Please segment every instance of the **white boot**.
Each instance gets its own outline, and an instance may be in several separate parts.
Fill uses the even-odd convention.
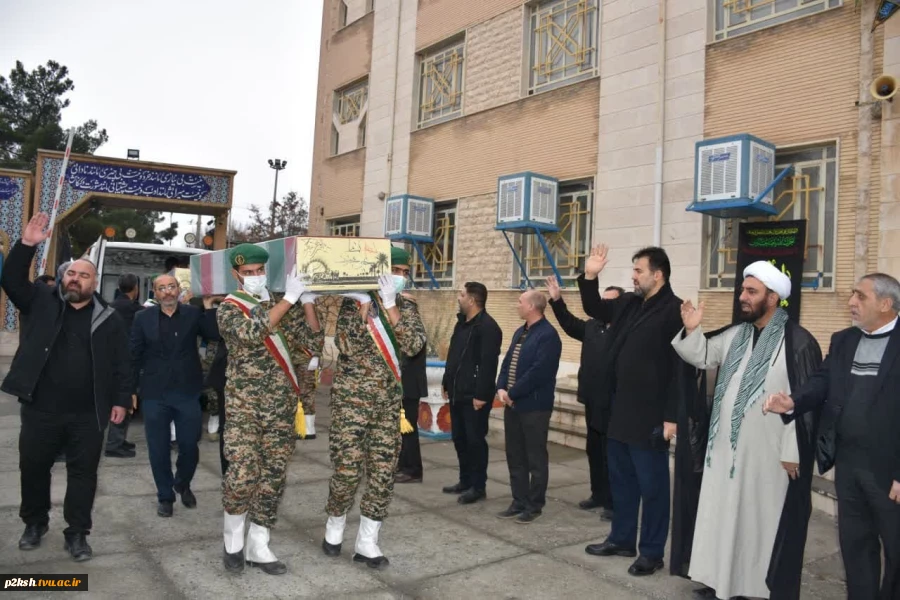
[[[208,434],[214,434],[218,432],[219,422],[219,415],[210,415],[208,421]]]
[[[315,426],[315,414],[311,415],[305,415],[306,439],[314,439],[316,435]]]
[[[322,546],[324,552],[327,556],[334,557],[340,554],[343,540],[343,536],[346,523],[346,514],[338,517],[330,516],[326,523],[326,531]]]
[[[224,526],[225,568],[231,572],[241,572],[244,567],[244,559],[241,552],[244,546],[245,528],[246,513],[238,515],[232,515],[224,511]]]
[[[354,561],[367,563],[370,568],[378,568],[389,565],[389,561],[383,554],[378,546],[378,537],[380,529],[382,525],[382,521],[375,521],[364,516],[361,516],[359,529],[356,541],[355,550]]]
[[[281,574],[287,571],[284,564],[279,561],[268,547],[270,538],[269,529],[252,522],[251,521],[247,537],[247,543],[245,549],[245,556],[248,563],[252,566],[260,566],[262,570],[268,574]]]

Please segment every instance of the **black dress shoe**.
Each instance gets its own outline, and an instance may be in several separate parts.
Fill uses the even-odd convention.
[[[450,486],[446,486],[442,488],[442,492],[446,494],[461,494],[471,489],[469,486],[464,486],[461,482]]]
[[[371,558],[366,557],[358,553],[353,555],[353,561],[356,562],[366,563],[369,568],[380,569],[389,566],[389,562],[388,557],[382,556]]]
[[[608,508],[604,508],[601,512],[600,517],[601,521],[611,522],[614,517],[614,511]]]
[[[472,504],[479,501],[486,499],[486,494],[485,490],[477,490],[473,488],[463,493],[458,497],[457,502],[460,504]]]
[[[264,563],[260,563],[249,561],[247,561],[247,565],[260,568],[263,572],[269,575],[281,575],[286,573],[287,571],[286,565],[280,561]]]
[[[162,501],[158,503],[157,513],[159,517],[173,517],[173,502],[169,501]]]
[[[704,587],[693,591],[693,597],[699,600],[703,599],[714,600],[716,599],[716,594],[715,590],[705,585]]]
[[[104,454],[106,457],[119,458],[132,458],[136,456],[136,451],[132,449],[128,449],[122,447],[112,450],[106,450]]]
[[[41,539],[49,530],[47,523],[42,525],[27,525],[18,543],[19,549],[25,551],[36,549],[41,545]]]
[[[295,437],[299,440],[315,440],[317,436],[315,435],[317,434],[312,434],[304,437],[299,435]]]
[[[515,523],[520,524],[531,524],[541,516],[543,511],[537,510],[535,511],[526,511],[522,513],[515,519]]]
[[[223,561],[226,571],[233,573],[240,573],[244,570],[245,562],[243,550],[233,553],[229,553],[224,549]]]
[[[523,508],[516,506],[513,502],[506,510],[502,511],[496,515],[498,518],[505,519],[510,519],[518,517],[526,511]]]
[[[342,544],[331,544],[327,542],[327,540],[323,539],[322,546],[323,551],[326,556],[332,557],[336,557],[340,555],[342,547]]]
[[[637,555],[636,550],[622,547],[608,541],[605,541],[599,544],[588,545],[585,549],[586,553],[596,556],[614,556],[633,557]]]
[[[421,476],[416,477],[408,474],[400,472],[395,474],[394,479],[395,483],[399,484],[412,483],[422,483],[423,479]]]
[[[92,559],[92,549],[86,540],[86,535],[82,533],[81,534],[67,535],[65,537],[64,549],[69,553],[75,562],[83,562]]]
[[[628,570],[629,574],[636,576],[646,576],[651,575],[664,568],[664,561],[661,559],[651,559],[641,555],[631,566]]]
[[[137,447],[136,446],[133,442],[123,441],[121,445],[124,448],[129,450],[133,450]]]
[[[586,510],[591,510],[602,506],[600,502],[596,500],[595,500],[593,496],[583,501],[579,502],[579,508]]]
[[[174,490],[177,494],[181,495],[181,500],[183,504],[186,508],[196,508],[197,504],[197,501],[195,496],[189,487],[181,488],[174,488]]]

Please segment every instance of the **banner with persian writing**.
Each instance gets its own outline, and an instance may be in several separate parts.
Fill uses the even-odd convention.
[[[733,322],[739,322],[741,312],[739,300],[744,269],[752,263],[762,260],[770,262],[790,278],[792,291],[790,297],[782,302],[782,306],[788,313],[789,317],[799,322],[801,301],[801,291],[805,253],[807,224],[805,220],[791,221],[753,222],[739,224],[738,246],[734,298]]]

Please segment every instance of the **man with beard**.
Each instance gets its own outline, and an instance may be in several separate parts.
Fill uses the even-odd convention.
[[[203,308],[179,303],[179,284],[174,276],[166,274],[155,278],[153,286],[158,305],[143,310],[134,317],[130,340],[131,355],[135,379],[139,383],[150,464],[157,490],[157,514],[161,517],[172,517],[176,492],[186,508],[196,508],[197,502],[190,486],[199,458],[198,442],[201,434],[202,416],[199,399],[202,388],[202,371],[196,342],[198,335],[208,340],[219,340],[219,335],[210,296],[203,299]],[[172,473],[170,449],[170,423],[175,426],[178,451],[175,474]]]
[[[444,493],[459,494],[458,503],[470,504],[486,497],[486,488],[489,451],[486,439],[490,412],[496,391],[496,378],[503,333],[496,322],[486,311],[487,288],[480,282],[466,282],[458,294],[459,313],[450,342],[442,383],[442,396],[450,402],[452,437],[458,458],[459,470],[458,483],[442,488]]]
[[[10,251],[2,277],[2,287],[21,314],[21,340],[8,374],[0,389],[18,398],[22,406],[19,445],[22,502],[19,514],[26,526],[18,545],[22,551],[39,547],[49,525],[51,469],[57,453],[65,448],[67,484],[63,515],[69,526],[64,530],[65,549],[76,562],[92,559],[92,550],[85,539],[92,527],[91,513],[97,484],[97,470],[104,442],[104,431],[108,422],[120,423],[132,401],[127,337],[121,317],[95,293],[98,283],[95,265],[86,260],[74,261],[67,267],[59,285],[53,288],[29,281],[29,271],[38,245],[50,237],[49,216],[39,212],[26,226],[21,239]]]
[[[601,299],[597,277],[607,263],[608,249],[603,245],[593,248],[578,283],[584,309],[587,315],[605,323],[611,323],[609,352],[598,360],[596,369],[610,372],[596,392],[600,405],[611,403],[611,414],[607,435],[610,482],[615,509],[610,534],[604,543],[588,545],[584,550],[591,555],[635,557],[639,548],[640,555],[627,571],[634,576],[648,576],[664,567],[663,555],[668,535],[670,508],[669,442],[675,436],[679,394],[673,393],[679,380],[678,370],[686,367],[669,343],[681,326],[680,301],[674,294],[670,284],[671,266],[665,250],[657,247],[644,248],[632,256],[634,291],[613,300]],[[641,516],[640,546],[636,549],[639,512]]]
[[[695,308],[689,300],[682,305],[683,330],[671,343],[685,361],[701,369],[719,368],[709,428],[705,468],[702,481],[689,573],[690,578],[707,586],[695,592],[695,597],[727,599],[736,596],[763,598],[799,598],[803,553],[810,510],[810,491],[814,451],[815,421],[785,425],[777,415],[765,416],[760,410],[767,394],[801,387],[821,363],[821,349],[810,333],[790,320],[779,304],[791,295],[791,279],[767,261],[756,262],[744,269],[740,300],[742,322],[712,337],[704,337],[701,326],[703,303]],[[790,546],[783,545],[787,536]]]

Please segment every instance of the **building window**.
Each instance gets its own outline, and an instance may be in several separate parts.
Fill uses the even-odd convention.
[[[794,166],[794,174],[784,178],[776,188],[774,205],[780,213],[770,220],[807,220],[806,253],[803,278],[804,286],[833,289],[835,268],[837,197],[837,149],[835,144],[778,150],[776,156],[776,174],[790,165]],[[704,236],[708,266],[705,275],[705,286],[710,289],[733,289],[735,285],[735,272],[738,242],[738,221],[734,219],[720,219],[704,216]]]
[[[530,71],[528,93],[532,94],[594,76],[598,74],[598,0],[553,0],[535,5],[530,12]]]
[[[842,5],[842,0],[713,0],[715,9],[715,40],[720,40],[736,35],[754,31]]]
[[[332,155],[342,154],[365,146],[368,102],[368,80],[363,80],[350,85],[335,92],[334,97],[332,121],[331,142]]]
[[[460,116],[462,109],[465,41],[462,40],[420,56],[419,81],[419,99],[418,128],[438,123]]]
[[[439,286],[452,288],[454,284],[454,258],[457,206],[455,202],[441,203],[435,206],[435,217],[433,237],[435,242],[420,245],[426,260]],[[427,271],[424,267],[417,253],[412,251],[412,273],[414,278],[419,284],[427,286],[431,284]]]
[[[339,27],[344,27],[358,20],[374,10],[374,0],[339,0]]]
[[[359,214],[355,216],[335,219],[328,222],[328,227],[329,235],[333,236],[350,237],[359,237],[360,233],[360,219]]]
[[[590,252],[592,222],[591,217],[593,198],[593,180],[580,182],[561,183],[559,187],[559,205],[557,223],[560,231],[542,234],[560,274],[564,279],[573,279],[583,272],[586,259]],[[554,274],[546,255],[536,235],[532,234],[523,234],[518,236],[519,253],[529,278],[533,282]]]

